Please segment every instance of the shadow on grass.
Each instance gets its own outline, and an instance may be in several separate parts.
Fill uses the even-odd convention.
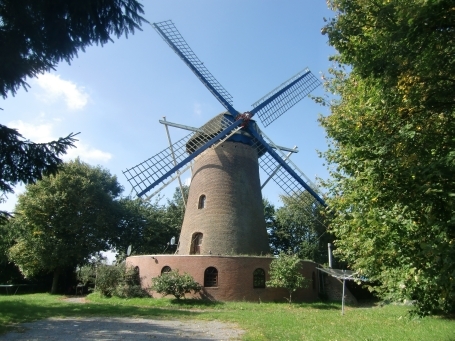
[[[272,304],[283,307],[287,306],[303,308],[307,308],[325,310],[337,310],[341,309],[341,304],[337,302],[323,302],[303,303],[291,303],[291,305],[288,304],[290,303],[284,302],[275,302]]]
[[[77,304],[79,303],[52,302],[28,302],[22,299],[20,300],[3,300],[0,305],[0,333],[7,331],[12,324],[27,322],[54,317],[92,317],[96,316],[101,317],[139,317],[148,318],[152,317],[157,318],[181,318],[194,317],[202,313],[191,311],[178,309],[174,309],[167,307],[166,309],[151,307],[144,307],[91,303]]]
[[[191,306],[215,307],[223,306],[225,303],[217,301],[206,300],[202,299],[179,299],[181,300],[175,299],[171,299],[170,302],[175,305],[180,306],[186,307]]]

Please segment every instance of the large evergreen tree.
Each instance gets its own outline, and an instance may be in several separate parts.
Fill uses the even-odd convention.
[[[332,102],[321,99],[324,104],[330,105],[331,115],[320,118],[331,144],[324,156],[331,166],[332,180],[326,184],[332,197],[327,201],[334,215],[331,227],[337,238],[337,252],[355,269],[371,280],[382,284],[374,288],[384,297],[415,300],[419,313],[423,315],[439,310],[449,311],[455,308],[455,99],[455,8],[450,0],[395,0],[387,1],[333,0],[328,3],[337,15],[322,29],[339,53],[331,58],[335,64],[326,82],[327,89],[334,95]]]
[[[15,93],[20,86],[27,87],[26,78],[33,77],[56,68],[57,64],[63,60],[69,62],[76,56],[78,52],[93,44],[104,44],[112,40],[112,34],[118,38],[124,34],[134,33],[134,29],[140,29],[140,25],[147,20],[140,16],[143,12],[142,6],[137,0],[1,0],[0,5],[0,17],[1,21],[0,42],[0,95],[6,97],[8,92]]]

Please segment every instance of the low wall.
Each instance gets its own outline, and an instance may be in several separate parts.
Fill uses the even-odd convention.
[[[246,256],[225,256],[203,255],[144,255],[127,257],[127,264],[138,267],[143,287],[148,288],[151,284],[151,279],[160,275],[163,268],[167,266],[174,270],[178,269],[180,273],[188,273],[202,286],[204,282],[204,272],[209,266],[218,269],[218,285],[214,287],[203,287],[202,292],[192,296],[194,297],[222,301],[285,301],[285,297],[288,297],[288,293],[285,289],[269,288],[253,288],[253,272],[259,268],[264,269],[266,276],[266,280],[269,280],[269,266],[274,257]],[[302,261],[302,275],[309,280],[308,288],[300,289],[293,293],[293,301],[312,302],[318,299],[319,278],[317,274],[316,263],[309,261]],[[151,292],[155,297],[158,294]]]

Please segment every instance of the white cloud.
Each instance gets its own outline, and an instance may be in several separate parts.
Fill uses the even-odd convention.
[[[20,120],[17,121],[9,122],[8,126],[12,128],[18,129],[19,133],[25,137],[25,138],[37,143],[43,143],[58,139],[58,138],[53,132],[53,127],[51,123],[38,124],[38,125],[27,123]],[[65,160],[76,159],[74,158],[79,157],[84,161],[92,164],[95,163],[107,163],[112,158],[112,154],[100,150],[92,147],[79,141],[75,142],[76,148],[72,148],[68,149],[67,154],[62,157]],[[80,134],[76,138],[80,139]]]
[[[78,86],[73,82],[61,79],[59,75],[48,74],[39,75],[36,80],[37,84],[45,91],[44,95],[37,97],[45,102],[53,102],[62,97],[65,101],[67,106],[70,110],[75,110],[82,109],[88,103],[89,95],[85,91],[84,87]]]
[[[77,157],[84,161],[92,164],[95,163],[107,163],[112,157],[112,153],[104,152],[98,149],[92,147],[79,141],[74,144],[78,148],[73,148],[69,149],[67,153],[63,158],[65,160],[69,160],[74,159]]]
[[[190,186],[191,182],[191,177],[187,177],[189,178],[185,178],[184,181],[184,185],[186,186]]]
[[[36,143],[43,143],[48,142],[55,139],[52,133],[52,128],[53,130],[52,124],[48,123],[40,124],[30,124],[19,120],[17,121],[13,121],[8,123],[8,127],[17,129],[23,137]]]

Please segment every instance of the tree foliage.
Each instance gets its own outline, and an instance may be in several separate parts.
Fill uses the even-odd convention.
[[[141,278],[140,280],[138,269],[128,265],[124,262],[118,263],[114,265],[108,265],[102,262],[92,262],[89,264],[85,265],[80,268],[77,274],[78,280],[80,281],[85,285],[94,285],[93,291],[99,293],[103,296],[110,297],[114,296],[122,298],[145,297],[150,296],[146,290],[141,287]]]
[[[292,304],[292,293],[298,289],[303,288],[308,286],[308,281],[301,273],[301,260],[296,254],[281,252],[278,257],[271,261],[269,274],[271,279],[265,283],[267,287],[280,288],[285,288],[289,294],[288,302]]]
[[[25,193],[19,196],[16,208],[16,216],[11,222],[11,228],[14,232],[14,244],[9,250],[9,257],[19,268],[26,277],[32,276],[42,271],[54,272],[54,281],[51,292],[56,292],[58,276],[63,268],[83,264],[96,252],[109,249],[112,242],[112,238],[117,232],[117,222],[118,202],[116,201],[122,190],[115,176],[111,175],[108,171],[99,167],[93,167],[78,160],[62,164],[57,175],[46,176],[36,183],[27,185]]]
[[[164,273],[160,276],[152,278],[152,284],[151,288],[155,291],[164,296],[173,295],[177,299],[184,298],[185,294],[193,292],[195,293],[199,292],[201,288],[200,284],[195,281],[192,276],[187,273],[181,275],[178,270],[172,270],[172,271]]]
[[[16,130],[0,125],[0,191],[3,197],[7,193],[14,193],[13,188],[17,183],[22,182],[26,184],[31,183],[42,178],[43,173],[46,175],[56,174],[58,167],[62,162],[60,156],[66,153],[67,149],[74,146],[75,138],[75,134],[71,134],[64,138],[59,139],[46,144],[37,144],[23,138]],[[0,211],[0,223],[4,223],[9,215],[6,211]],[[5,199],[0,197],[0,203]]]
[[[299,195],[280,197],[284,205],[277,209],[266,200],[264,202],[266,221],[272,253],[278,256],[281,252],[290,251],[297,255],[302,259],[312,260],[321,263],[327,262],[327,243],[333,240],[333,236],[327,233],[327,228],[325,224],[324,210],[307,191]]]
[[[331,167],[332,180],[326,183],[331,195],[328,203],[334,215],[330,225],[337,238],[337,252],[356,270],[381,285],[375,288],[382,296],[397,299],[416,299],[417,313],[424,315],[439,310],[449,311],[455,308],[455,165],[455,99],[455,8],[452,1],[421,1],[399,0],[386,1],[334,0],[329,4],[337,14],[322,30],[329,35],[329,43],[340,52],[332,58],[334,65],[325,83],[329,92],[335,96],[331,103],[321,98],[321,103],[330,105],[331,114],[320,119],[331,144],[324,155]]]
[[[0,95],[6,97],[8,92],[15,93],[20,86],[27,87],[26,78],[35,76],[55,68],[58,63],[64,60],[69,63],[76,56],[79,50],[84,51],[86,47],[95,44],[104,44],[112,40],[111,36],[114,35],[118,38],[124,34],[134,33],[135,28],[140,30],[140,25],[147,21],[139,15],[143,13],[142,5],[137,0],[67,0],[63,1],[41,0],[3,0],[0,4],[0,16],[2,27],[0,34]]]
[[[120,206],[118,228],[119,229],[117,237],[112,245],[119,251],[125,251],[129,245],[132,245],[132,250],[134,254],[152,254],[163,253],[171,238],[178,235],[180,230],[169,218],[170,206],[161,206],[156,203],[146,202],[141,199],[122,198],[119,202]],[[176,251],[170,249],[167,251]]]

